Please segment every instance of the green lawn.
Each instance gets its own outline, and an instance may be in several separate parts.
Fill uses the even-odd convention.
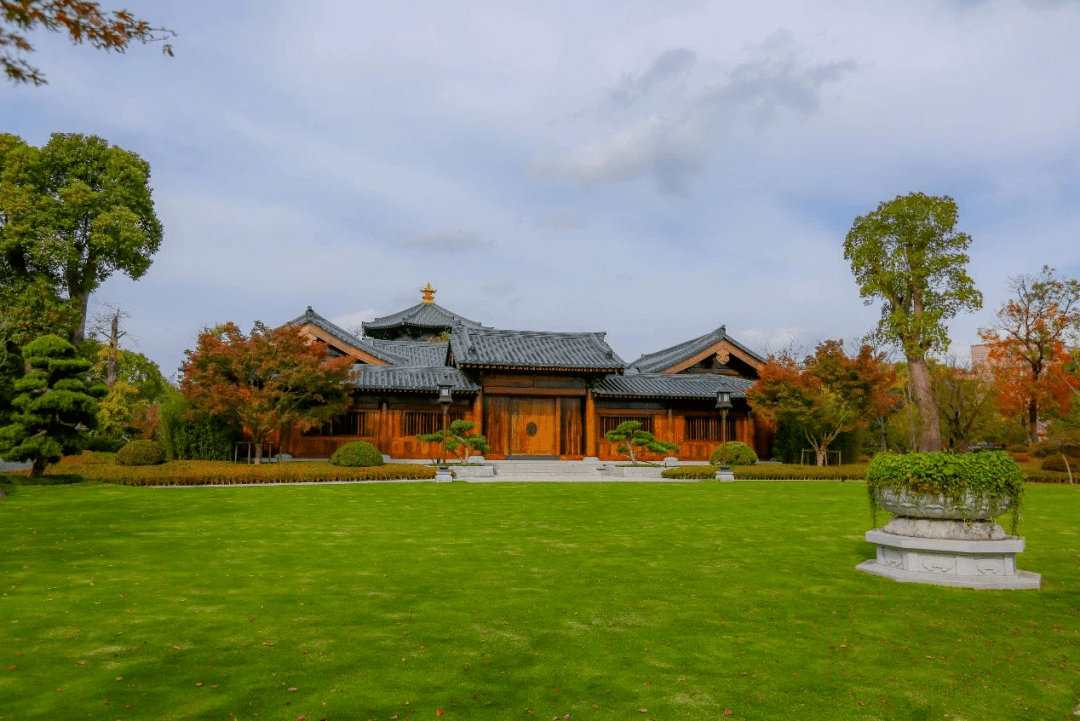
[[[397,484],[212,488],[136,488],[99,484],[10,488],[0,512],[0,719],[434,719],[438,709],[449,719],[712,719],[823,719],[1071,719],[1080,698],[1080,488],[1065,486],[1030,487],[1022,531],[1029,541],[1019,567],[1043,574],[1043,590],[996,592],[901,584],[853,570],[874,551],[862,538],[869,523],[864,485],[860,483]]]

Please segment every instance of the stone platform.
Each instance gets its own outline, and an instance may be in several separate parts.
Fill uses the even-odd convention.
[[[856,569],[904,582],[912,582],[983,589],[1039,589],[1041,582],[1040,574],[1017,570],[1015,557],[1025,549],[1024,538],[1006,536],[999,540],[981,540],[919,537],[890,533],[881,528],[866,532],[866,540],[877,545],[877,558],[860,563]]]

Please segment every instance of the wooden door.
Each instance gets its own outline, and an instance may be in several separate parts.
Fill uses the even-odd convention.
[[[510,453],[514,455],[542,455],[553,456],[557,455],[556,438],[556,401],[552,398],[511,398]]]

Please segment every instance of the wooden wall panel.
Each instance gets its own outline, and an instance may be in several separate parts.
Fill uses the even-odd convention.
[[[561,398],[561,441],[560,454],[570,456],[580,456],[584,454],[584,439],[583,406],[581,398]]]

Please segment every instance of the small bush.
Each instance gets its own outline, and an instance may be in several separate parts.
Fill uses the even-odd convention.
[[[715,479],[717,470],[716,466],[710,465],[702,466],[698,465],[677,466],[665,469],[661,474],[662,478],[677,479],[709,480]]]
[[[120,449],[116,454],[115,461],[117,465],[128,466],[148,466],[162,464],[165,460],[165,452],[161,445],[155,441],[143,440],[137,440],[129,443]]]
[[[115,437],[103,436],[91,436],[85,444],[85,450],[96,452],[116,453],[128,442],[123,439]]]
[[[368,442],[359,441],[348,443],[337,449],[333,454],[330,461],[332,465],[348,467],[370,467],[383,465],[384,461],[381,452],[374,446]]]
[[[1066,458],[1059,453],[1053,455],[1049,455],[1045,457],[1041,464],[1041,470],[1048,471],[1067,472]],[[1080,458],[1074,457],[1067,457],[1068,467],[1076,475],[1080,469]]]
[[[1010,444],[1006,449],[1009,453],[1016,454],[1024,454],[1028,453],[1028,446],[1023,444]]]
[[[1015,452],[1009,451],[1009,455],[1015,460],[1019,463],[1023,463],[1031,461],[1031,456],[1026,453],[1020,452]]]
[[[714,466],[718,466],[722,463],[726,448],[726,458],[728,466],[735,466],[752,465],[758,462],[758,458],[755,452],[747,445],[736,441],[732,441],[720,445],[710,454],[709,463]]]

